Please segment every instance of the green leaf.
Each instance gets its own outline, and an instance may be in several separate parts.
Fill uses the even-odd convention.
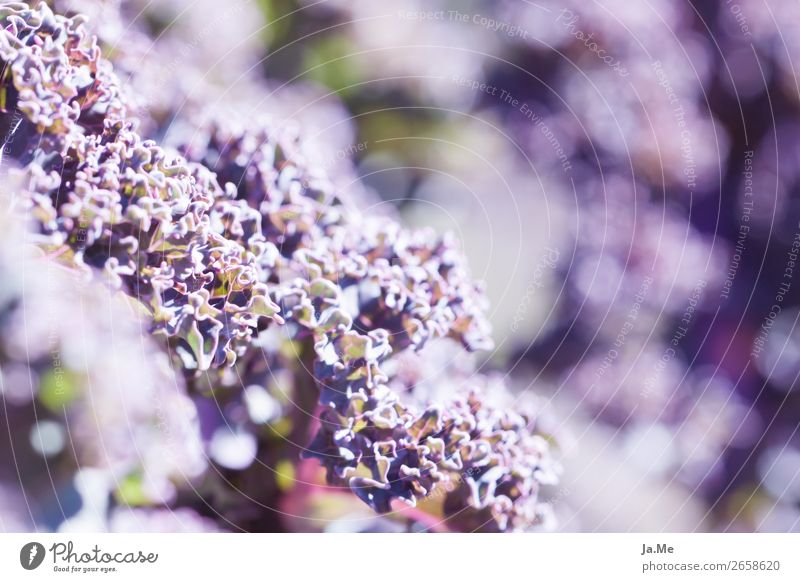
[[[120,503],[129,506],[140,506],[153,504],[144,492],[143,479],[141,473],[132,473],[124,478],[120,483],[114,493],[116,500]]]
[[[38,399],[44,406],[54,412],[60,413],[80,396],[79,379],[77,375],[70,371],[62,368],[55,369],[51,368],[41,376]]]

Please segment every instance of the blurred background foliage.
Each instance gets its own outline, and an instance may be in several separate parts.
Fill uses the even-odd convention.
[[[768,318],[800,228],[797,60],[800,56],[800,10],[792,0],[719,3],[661,0],[640,4],[615,0],[420,2],[245,0],[233,3],[129,0],[121,4],[124,20],[146,28],[162,67],[149,110],[160,132],[177,131],[157,106],[166,75],[188,101],[202,99],[205,85],[180,72],[191,61],[205,71],[203,80],[234,94],[265,88],[258,108],[284,121],[297,121],[317,160],[343,189],[371,191],[372,212],[398,213],[411,224],[456,232],[475,274],[486,282],[497,349],[482,364],[488,369],[509,369],[517,391],[543,394],[564,441],[565,484],[550,493],[562,530],[666,530],[783,531],[800,529],[800,423],[798,282],[791,280],[774,323]],[[284,517],[250,526],[295,529],[394,529],[406,527],[377,518],[344,495],[287,497],[286,514],[309,514],[325,526]],[[292,475],[312,470],[279,458],[272,488],[292,489]],[[123,48],[128,26],[109,26],[99,33],[107,55]],[[114,1],[55,1],[72,10],[99,13]],[[771,329],[763,353],[754,354],[753,346],[765,324]],[[253,493],[261,481],[248,474],[236,485]],[[137,489],[132,482],[119,495],[135,505]]]

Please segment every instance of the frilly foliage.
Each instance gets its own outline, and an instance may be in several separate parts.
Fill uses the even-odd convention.
[[[214,110],[196,120],[192,137],[168,149],[138,134],[136,109],[80,17],[57,16],[43,3],[36,7],[10,3],[0,7],[3,30],[0,34],[2,130],[14,140],[6,150],[18,165],[25,186],[19,194],[36,225],[37,242],[67,265],[127,293],[137,301],[196,396],[209,395],[193,385],[202,378],[219,387],[230,368],[245,374],[259,357],[274,363],[279,356],[259,338],[279,330],[283,337],[314,349],[308,359],[318,394],[314,437],[302,455],[317,459],[326,468],[329,484],[346,486],[378,512],[390,512],[396,499],[412,505],[444,490],[444,514],[454,529],[517,530],[539,524],[544,510],[538,496],[541,485],[554,482],[556,473],[546,438],[538,432],[536,415],[491,406],[485,392],[505,389],[470,372],[443,401],[421,402],[396,387],[384,370],[388,361],[409,350],[424,356],[431,341],[449,337],[468,351],[491,348],[482,289],[470,279],[466,264],[452,237],[405,229],[392,218],[364,213],[304,158],[302,145],[293,133],[275,126],[243,122],[231,111]]]

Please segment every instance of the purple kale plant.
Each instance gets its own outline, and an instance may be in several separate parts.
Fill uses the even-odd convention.
[[[283,124],[238,115],[235,99],[207,106],[195,102],[167,117],[172,127],[161,127],[136,99],[136,86],[123,84],[81,16],[57,16],[46,3],[0,6],[0,130],[6,137],[3,162],[19,185],[9,192],[32,225],[27,236],[45,255],[38,259],[78,278],[98,294],[103,285],[125,300],[153,337],[145,341],[157,353],[142,368],[169,361],[160,378],[151,373],[147,384],[181,401],[166,404],[170,422],[196,424],[191,438],[173,436],[194,455],[203,447],[199,458],[177,464],[168,489],[157,472],[141,462],[116,463],[115,481],[139,486],[115,489],[119,514],[136,521],[136,513],[119,513],[126,504],[152,507],[137,527],[145,529],[164,508],[205,514],[186,519],[181,528],[216,520],[223,529],[271,528],[277,508],[295,506],[279,497],[349,491],[380,515],[416,506],[452,531],[517,531],[541,525],[547,513],[541,487],[557,482],[558,467],[551,455],[551,437],[532,402],[510,392],[503,379],[481,375],[466,353],[492,348],[482,287],[473,281],[453,236],[405,229],[393,216],[365,211],[358,195],[336,187],[310,159],[296,130]],[[96,398],[77,399],[54,406],[79,433],[97,422]],[[470,362],[446,378],[427,376],[425,364],[442,357]],[[295,471],[311,461],[324,467],[327,484],[315,485],[313,473]],[[101,399],[108,385],[91,384],[81,393]],[[138,418],[122,418],[117,423],[139,435]],[[18,298],[35,315],[36,299],[24,292]],[[92,370],[111,367],[96,355],[87,367]],[[100,466],[105,463],[79,457],[75,467]],[[43,405],[40,381],[32,407]],[[102,458],[107,435],[96,436]],[[39,365],[18,355],[21,365]]]

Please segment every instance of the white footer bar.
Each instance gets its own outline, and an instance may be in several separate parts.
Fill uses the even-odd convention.
[[[321,580],[333,582],[369,579],[383,582],[427,580],[490,581],[502,579],[558,581],[563,580],[659,580],[737,580],[800,581],[800,534],[519,534],[515,535],[443,534],[193,534],[189,535],[167,534],[0,534],[0,580],[137,580],[180,580],[176,576],[192,576],[196,580],[264,580],[268,581]]]

